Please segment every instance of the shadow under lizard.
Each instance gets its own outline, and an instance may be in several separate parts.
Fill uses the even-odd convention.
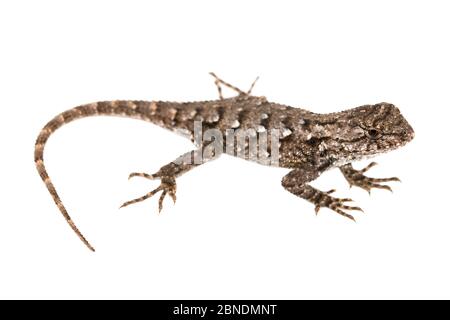
[[[350,185],[361,187],[369,192],[373,188],[392,190],[382,182],[399,181],[397,177],[387,178],[371,178],[364,175],[375,163],[371,163],[361,171],[353,168],[351,162],[383,153],[399,148],[413,139],[414,131],[396,107],[389,103],[366,105],[340,112],[324,114],[319,114],[298,108],[270,102],[264,97],[251,95],[254,82],[249,90],[245,92],[219,78],[212,72],[221,99],[211,101],[187,102],[183,103],[159,101],[111,101],[97,102],[78,106],[61,113],[47,123],[41,131],[35,143],[35,162],[38,172],[57,206],[73,230],[90,250],[95,250],[78,229],[63,204],[45,168],[43,159],[44,147],[49,137],[60,127],[75,120],[92,116],[105,115],[118,116],[141,119],[171,130],[186,132],[194,142],[194,121],[201,121],[203,129],[217,129],[224,137],[229,129],[251,129],[269,132],[276,129],[280,131],[278,157],[276,164],[269,164],[291,169],[289,173],[282,178],[282,186],[291,193],[314,204],[316,213],[322,207],[326,207],[347,218],[354,219],[346,210],[362,210],[358,207],[346,205],[352,199],[346,198],[336,198],[330,195],[334,190],[323,192],[308,184],[328,169],[338,167]],[[124,203],[122,207],[142,201],[160,192],[159,208],[161,212],[164,196],[168,195],[176,202],[176,178],[204,163],[219,157],[226,150],[222,150],[209,157],[204,157],[200,163],[193,161],[180,163],[179,158],[195,158],[199,153],[203,154],[208,144],[204,143],[161,168],[155,174],[131,173],[130,177],[141,177],[160,180],[160,186],[141,197]],[[237,92],[237,96],[230,98],[222,98],[222,85],[230,88]],[[271,154],[270,144],[267,152]]]

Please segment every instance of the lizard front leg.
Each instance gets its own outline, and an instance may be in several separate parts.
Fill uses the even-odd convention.
[[[143,177],[152,180],[158,179],[161,181],[160,186],[149,192],[143,196],[126,202],[121,205],[121,208],[133,204],[146,200],[161,191],[161,194],[159,200],[159,212],[162,211],[164,198],[169,195],[175,203],[176,201],[176,178],[197,167],[202,164],[215,159],[222,153],[215,149],[208,149],[208,144],[205,144],[203,147],[186,153],[179,157],[177,159],[162,167],[154,174],[140,173],[135,172],[130,174],[128,178],[137,177]]]
[[[325,192],[321,191],[307,184],[317,178],[322,173],[324,169],[317,168],[311,165],[306,165],[306,164],[301,167],[293,170],[283,177],[282,182],[282,186],[291,193],[297,196],[307,200],[315,205],[315,210],[316,214],[319,212],[320,208],[325,207],[330,209],[345,217],[346,217],[354,221],[354,217],[342,210],[357,210],[362,211],[360,207],[344,205],[345,202],[349,202],[354,200],[347,198],[336,198],[329,195],[336,190],[332,190]]]
[[[354,169],[350,163],[340,167],[340,170],[350,185],[351,188],[354,185],[361,188],[365,190],[370,194],[371,189],[375,188],[388,190],[392,192],[392,189],[387,185],[379,184],[382,182],[400,181],[400,179],[396,177],[386,178],[374,178],[368,177],[363,174],[378,163],[372,162],[367,166],[360,170]]]

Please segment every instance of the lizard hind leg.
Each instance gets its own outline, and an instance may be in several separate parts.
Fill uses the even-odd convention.
[[[388,185],[382,184],[380,183],[385,182],[400,181],[400,179],[396,177],[384,178],[374,178],[368,177],[364,175],[368,170],[378,163],[372,162],[367,166],[360,170],[354,169],[350,163],[340,167],[340,170],[350,185],[349,187],[356,186],[365,190],[370,194],[371,190],[375,188],[378,189],[383,189],[388,190],[392,192],[392,188]]]
[[[153,190],[142,196],[126,202],[121,205],[121,208],[133,204],[140,202],[152,197],[156,194],[161,191],[161,194],[158,202],[159,204],[159,211],[160,213],[163,207],[163,203],[164,199],[167,194],[171,197],[174,203],[176,202],[176,182],[175,177],[171,176],[160,177],[161,182],[159,186]],[[129,178],[137,176],[151,179],[158,178],[157,176],[144,173],[131,173]]]
[[[209,74],[215,78],[215,84],[217,87],[220,99],[223,100],[222,88],[221,85],[225,85],[224,86],[229,88],[238,93],[238,96],[243,96],[247,97],[250,96],[253,89],[259,77],[256,78],[251,85],[249,90],[246,92],[227,82],[218,77],[215,73],[211,72]]]
[[[248,91],[247,90],[247,95],[249,95],[250,96],[253,89],[256,83],[259,79],[259,76],[257,76],[251,85]]]
[[[133,204],[141,202],[161,192],[159,200],[159,211],[160,213],[163,207],[163,201],[168,194],[172,199],[175,204],[176,200],[176,191],[177,187],[176,182],[176,178],[198,166],[209,161],[216,159],[222,153],[207,148],[211,143],[205,143],[202,147],[196,150],[193,150],[184,154],[168,164],[160,168],[158,172],[151,174],[134,172],[129,175],[129,179],[133,177],[141,177],[151,180],[160,179],[160,185],[156,188],[146,194],[145,195],[123,203],[120,208]]]

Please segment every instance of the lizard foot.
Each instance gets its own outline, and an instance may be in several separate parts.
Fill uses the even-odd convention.
[[[346,202],[352,202],[353,200],[349,198],[336,198],[329,195],[336,191],[333,188],[332,190],[325,192],[317,190],[316,193],[310,200],[312,202],[316,205],[315,208],[316,216],[321,208],[325,207],[330,209],[345,217],[355,221],[353,216],[343,211],[344,210],[357,210],[363,212],[363,210],[359,207],[354,206],[350,206],[343,204]]]
[[[380,184],[383,182],[400,181],[400,179],[396,177],[384,178],[372,178],[366,176],[363,174],[378,163],[372,162],[367,166],[360,170],[356,170],[350,165],[343,165],[340,169],[346,179],[350,185],[350,187],[355,186],[359,187],[365,190],[370,194],[373,188],[379,189],[383,189],[388,190],[392,192],[390,185]]]
[[[167,193],[171,197],[174,203],[176,202],[176,179],[172,176],[160,176],[156,174],[152,175],[144,173],[130,173],[129,178],[138,176],[153,180],[154,179],[160,179],[161,181],[160,186],[141,197],[128,201],[122,204],[120,208],[125,207],[129,205],[143,201],[151,197],[161,191],[162,192],[159,199],[159,212],[161,212],[163,205],[163,201]]]

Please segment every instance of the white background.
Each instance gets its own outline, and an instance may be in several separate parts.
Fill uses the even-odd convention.
[[[0,298],[256,298],[450,298],[448,180],[448,139],[450,59],[449,40],[450,21],[446,1],[289,1],[161,1],[157,4],[147,1],[3,1],[0,5],[0,96],[1,109]],[[262,76],[253,93],[267,96],[269,100],[324,113],[386,100],[397,105],[416,131],[416,139],[402,149],[376,158],[380,165],[368,173],[376,177],[400,176],[402,183],[391,183],[395,193],[375,189],[371,196],[361,189],[350,189],[338,170],[327,172],[312,184],[323,190],[338,188],[337,196],[353,198],[367,213],[356,213],[356,224],[324,208],[316,218],[311,204],[286,192],[279,183],[287,170],[265,167],[226,156],[192,171],[178,180],[178,202],[174,207],[169,198],[161,215],[157,215],[157,198],[119,211],[119,204],[154,188],[158,183],[139,179],[126,181],[131,171],[152,172],[192,147],[189,141],[148,123],[121,118],[89,118],[69,124],[51,137],[45,151],[46,166],[63,200],[81,230],[97,249],[96,254],[87,250],[66,224],[37,173],[33,162],[34,142],[43,125],[62,110],[97,100],[130,99],[189,101],[218,97],[209,70],[240,87],[247,88],[257,75]],[[355,164],[358,169],[368,162]]]

